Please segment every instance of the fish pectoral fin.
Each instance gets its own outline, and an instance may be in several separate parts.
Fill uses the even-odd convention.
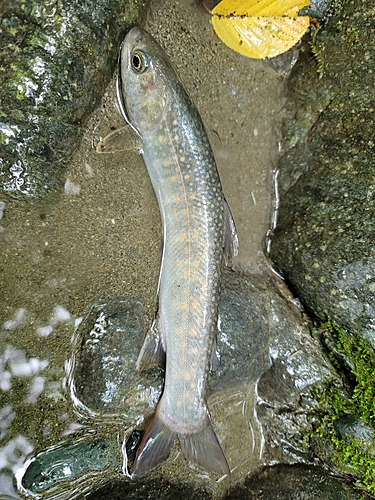
[[[157,328],[155,319],[152,325],[145,338],[140,352],[137,360],[136,367],[138,371],[141,371],[156,367],[164,368],[166,356],[162,338]]]
[[[168,458],[172,444],[176,437],[176,433],[170,430],[161,420],[156,412],[154,417],[146,431],[137,451],[135,460],[131,469],[131,472],[133,477],[142,475],[153,469]]]
[[[238,241],[238,237],[234,221],[228,203],[224,198],[224,219],[223,238],[223,242],[224,260],[227,265],[228,259],[238,255],[238,249],[239,245]]]
[[[192,434],[180,434],[178,435],[183,453],[186,459],[194,462],[206,469],[211,470],[217,473],[229,475],[230,473],[230,469],[227,461],[211,423],[209,416],[207,414],[207,419],[205,427],[200,432]]]
[[[96,146],[96,152],[102,154],[115,153],[123,151],[130,151],[142,149],[142,143],[140,138],[133,129],[130,125],[126,125],[115,130],[110,133],[105,137],[98,142]]]

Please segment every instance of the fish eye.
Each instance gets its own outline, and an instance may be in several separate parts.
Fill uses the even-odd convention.
[[[139,74],[143,73],[149,66],[149,59],[146,53],[140,50],[135,50],[131,56],[131,64],[134,71]]]

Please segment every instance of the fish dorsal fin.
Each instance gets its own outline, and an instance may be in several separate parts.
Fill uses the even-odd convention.
[[[238,248],[239,246],[237,233],[234,221],[228,203],[224,197],[224,216],[223,239],[223,245],[224,259],[226,263],[229,259],[234,257],[238,255]]]

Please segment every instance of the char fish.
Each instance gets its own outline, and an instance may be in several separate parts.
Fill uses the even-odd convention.
[[[208,369],[217,367],[216,344],[217,323],[223,254],[232,255],[237,254],[238,241],[232,217],[224,197],[211,147],[201,119],[172,67],[164,50],[153,37],[141,28],[135,27],[127,35],[121,47],[118,89],[119,101],[125,118],[140,136],[142,144],[141,150],[158,202],[162,218],[164,243],[158,291],[159,303],[158,316],[146,337],[137,364],[138,370],[165,363],[165,385],[155,415],[141,442],[131,471],[134,476],[141,475],[152,469],[169,456],[171,446],[178,435],[184,457],[218,473],[229,474],[229,466],[212,426],[205,400],[205,388]]]

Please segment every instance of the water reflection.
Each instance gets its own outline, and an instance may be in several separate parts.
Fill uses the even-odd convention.
[[[13,490],[12,482],[12,478],[23,465],[28,456],[33,452],[34,447],[27,437],[21,434],[8,438],[10,428],[16,417],[16,410],[12,404],[7,404],[0,409],[0,440],[3,445],[0,449],[0,498],[3,500],[9,498],[19,498]],[[17,379],[28,379],[26,394],[23,399],[23,403],[28,404],[35,404],[45,385],[45,378],[39,374],[49,365],[48,360],[34,357],[27,359],[25,351],[14,347],[8,344],[0,356],[0,390],[5,393],[11,390],[13,385]],[[14,319],[6,321],[3,325],[4,329],[13,329],[21,323],[25,315],[25,309],[19,309],[15,314]],[[27,423],[25,427],[27,430]]]
[[[33,377],[30,382],[25,402],[35,402],[37,397],[36,393],[40,394],[42,392],[44,385],[44,378],[40,376],[34,377],[36,375],[47,367],[49,363],[48,360],[40,360],[34,357],[27,360],[26,355],[24,350],[18,349],[7,345],[3,353],[0,357],[0,387],[3,392],[10,390],[12,386],[12,377]]]

